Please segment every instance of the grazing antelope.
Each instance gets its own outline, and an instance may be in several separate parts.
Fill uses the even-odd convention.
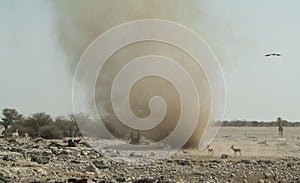
[[[234,152],[234,157],[238,151],[241,156],[241,149],[239,148],[235,148],[233,144],[231,147],[231,148]]]
[[[207,147],[207,156],[212,156],[214,153],[214,149],[210,147],[210,144],[208,144]]]

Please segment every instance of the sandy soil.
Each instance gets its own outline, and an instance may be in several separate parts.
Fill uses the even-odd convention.
[[[222,127],[211,145],[215,150],[215,155],[218,156],[222,154],[233,154],[230,148],[233,145],[242,149],[242,155],[248,157],[259,157],[263,156],[268,157],[276,157],[289,156],[300,157],[300,127],[284,127],[284,133],[283,138],[279,138],[278,131],[277,127]]]

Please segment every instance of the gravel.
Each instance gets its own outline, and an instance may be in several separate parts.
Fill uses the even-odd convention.
[[[255,182],[259,183],[274,182],[300,182],[300,158],[294,157],[245,157],[241,156],[237,157],[224,156],[216,157],[208,157],[200,153],[185,151],[181,153],[177,153],[168,159],[154,161],[147,165],[135,164],[127,164],[123,162],[112,161],[93,149],[85,146],[71,147],[51,147],[47,145],[52,142],[45,140],[39,144],[39,148],[31,148],[37,146],[32,141],[28,140],[21,143],[14,144],[10,144],[0,138],[0,182],[74,182],[78,183],[91,182],[122,182],[145,183],[160,182],[158,183],[177,182]],[[146,156],[139,152],[134,153],[128,153],[129,157],[143,158]],[[149,155],[157,155],[159,152],[153,152]],[[115,152],[116,156],[123,153]]]

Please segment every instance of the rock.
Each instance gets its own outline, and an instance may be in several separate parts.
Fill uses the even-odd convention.
[[[87,171],[85,172],[89,172],[96,173],[97,172],[97,168],[92,164],[91,164],[87,166],[85,170]]]
[[[62,149],[64,150],[60,151],[60,154],[63,155],[67,155],[71,154],[71,151],[67,149]]]
[[[121,182],[125,182],[126,180],[124,176],[125,175],[120,174],[116,179],[116,181]]]
[[[60,148],[63,147],[62,145],[56,142],[52,142],[47,146],[52,147]]]
[[[188,150],[183,150],[183,154],[188,154],[189,153]]]
[[[93,155],[101,157],[103,157],[103,154],[100,152],[94,149],[91,149],[88,154],[89,156]]]
[[[241,160],[236,163],[250,164],[253,163],[249,160]]]
[[[40,164],[48,164],[50,160],[50,157],[46,156],[37,156],[33,155],[31,158],[31,161],[36,162]]]
[[[77,164],[81,164],[83,162],[76,160],[72,160],[69,162]]]
[[[10,161],[10,156],[8,155],[4,155],[2,159],[2,160],[6,161]]]
[[[226,154],[222,154],[221,157],[221,159],[225,159],[229,157],[230,156]]]
[[[185,166],[186,165],[191,165],[191,162],[187,160],[179,159],[181,160],[176,160],[176,163],[179,165]]]
[[[242,176],[243,179],[246,179],[249,178],[245,175]]]
[[[152,178],[143,178],[141,179],[139,179],[132,182],[134,183],[153,183],[156,181]]]
[[[50,149],[52,152],[52,154],[57,155],[59,155],[60,154],[62,150],[58,149],[60,148],[54,147],[50,147]]]
[[[44,169],[40,168],[34,168],[33,171],[40,175],[45,176],[49,175],[48,174]]]
[[[85,151],[81,151],[80,154],[81,155],[86,157],[87,155],[88,157],[88,153]]]
[[[18,148],[17,148],[14,147],[10,149],[11,152],[15,152],[23,154],[25,153],[25,150]]]
[[[272,176],[272,174],[268,173],[264,173],[265,178],[268,179],[266,178],[271,178]]]
[[[77,147],[77,146],[81,140],[82,139],[68,139],[67,141],[68,145],[66,146],[71,147]]]
[[[12,182],[11,177],[12,177],[11,173],[7,170],[0,169],[0,182]]]
[[[209,164],[210,169],[211,168],[215,168],[215,169],[219,168],[219,165],[215,163],[211,164]]]
[[[105,169],[109,167],[108,163],[106,161],[102,160],[98,161],[100,160],[95,160],[94,162],[93,160],[93,165],[97,167],[99,169]]]
[[[270,160],[258,160],[257,163],[260,164],[274,164],[274,161]]]
[[[14,162],[19,161],[24,159],[24,155],[23,155],[19,153],[10,153],[8,154],[4,154],[2,158],[3,161],[12,161]]]
[[[151,152],[150,155],[151,156],[155,156],[157,154],[155,152]]]
[[[87,183],[88,181],[89,180],[85,178],[81,179],[73,178],[69,178],[68,181],[70,183]]]
[[[131,157],[141,157],[144,156],[140,153],[134,152],[132,152],[128,155]]]
[[[220,159],[220,164],[226,164],[227,161],[223,159],[221,161]]]
[[[297,164],[293,162],[288,162],[287,165],[287,167],[292,168]]]

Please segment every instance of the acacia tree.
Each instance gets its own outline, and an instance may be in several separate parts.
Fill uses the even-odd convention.
[[[25,120],[25,124],[30,130],[30,132],[29,132],[32,137],[40,136],[41,131],[39,130],[43,127],[48,125],[52,125],[50,124],[53,123],[51,116],[45,113],[36,113],[32,115]]]
[[[63,116],[56,117],[54,122],[56,126],[57,126],[61,129],[63,137],[74,137],[81,136],[80,130],[77,124],[76,118],[77,119],[84,120],[86,121],[87,116],[83,115],[84,114],[80,114],[74,115],[75,114],[71,114],[67,117]]]
[[[17,122],[21,120],[22,119],[22,115],[17,112],[17,110],[9,108],[4,108],[2,112],[3,116],[1,119],[2,119],[3,126],[4,126],[6,130],[10,125],[12,125]]]

